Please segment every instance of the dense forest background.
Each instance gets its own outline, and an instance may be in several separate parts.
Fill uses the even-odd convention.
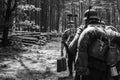
[[[72,19],[74,21],[75,25],[75,27],[77,27],[82,24],[83,20],[83,16],[85,9],[86,11],[91,4],[98,12],[99,13],[99,17],[104,21],[105,21],[106,25],[111,25],[115,27],[119,30],[120,20],[120,1],[118,0],[0,0],[0,26],[1,38],[3,46],[5,46],[6,45],[8,41],[9,33],[17,31],[27,31],[29,32],[33,31],[40,32],[55,32],[59,33],[63,32],[66,28],[67,23]],[[71,15],[73,16],[70,16]]]

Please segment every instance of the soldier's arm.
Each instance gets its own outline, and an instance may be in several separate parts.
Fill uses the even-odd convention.
[[[77,45],[79,37],[82,31],[83,30],[78,28],[74,38],[70,44],[69,47],[69,51],[73,54],[77,52]]]
[[[62,34],[61,47],[61,56],[63,56],[63,54],[64,44],[62,43],[66,43],[68,36],[66,31]]]

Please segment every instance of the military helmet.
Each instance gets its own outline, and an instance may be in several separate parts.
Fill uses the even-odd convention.
[[[90,16],[89,18],[85,17],[84,16],[84,21],[90,20],[88,21],[94,20],[99,21],[99,17],[95,16]]]
[[[94,8],[93,10],[90,6],[89,10],[86,10],[84,14],[84,17],[87,19],[84,21],[93,22],[98,22],[99,21],[99,17],[97,16],[97,12]]]
[[[87,17],[90,16],[88,17],[93,16],[97,16],[97,14],[96,10],[92,9],[88,9],[90,10],[86,10],[84,14],[84,17]]]

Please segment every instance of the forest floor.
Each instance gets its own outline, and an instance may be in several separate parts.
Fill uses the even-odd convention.
[[[30,47],[26,47],[27,50],[23,51],[18,51],[8,50],[11,48],[5,48],[0,50],[0,80],[72,80],[72,78],[68,77],[68,70],[67,70],[63,72],[59,72],[59,73],[56,71],[57,67],[57,59],[60,58],[60,38],[55,38],[57,39],[53,39],[44,46],[42,47],[35,45],[34,45]]]

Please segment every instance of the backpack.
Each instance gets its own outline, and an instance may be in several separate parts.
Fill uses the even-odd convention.
[[[117,44],[113,44],[113,43],[109,45],[109,49],[107,53],[107,64],[112,66],[113,65],[114,65],[118,62],[120,57],[118,56],[120,56],[118,46]]]
[[[94,40],[90,46],[90,49],[89,56],[96,58],[102,61],[105,61],[106,57],[105,59],[106,55],[105,53],[106,53],[108,49],[108,45],[107,42],[102,41],[101,39],[96,39],[98,40]]]
[[[97,39],[92,42],[94,43],[90,45],[90,50],[88,51],[90,51],[88,55],[89,55],[88,62],[89,60],[89,67],[95,68],[100,70],[104,71],[109,68],[111,73],[111,76],[116,76],[120,75],[120,48],[119,50],[120,45],[119,47],[116,43],[112,43],[111,39],[108,37],[107,37],[106,41],[104,41],[101,39]]]
[[[110,72],[111,76],[115,77],[116,76],[120,75],[120,53],[119,46],[117,44],[113,43],[112,42],[109,46],[109,49],[107,55],[107,66],[108,64],[110,68]]]
[[[96,35],[89,46],[88,51],[88,64],[89,68],[93,68],[97,69],[101,71],[105,71],[107,68],[106,60],[107,58],[107,54],[106,54],[108,50],[109,47],[108,42],[108,38],[104,37],[101,35],[99,37],[97,36]]]

